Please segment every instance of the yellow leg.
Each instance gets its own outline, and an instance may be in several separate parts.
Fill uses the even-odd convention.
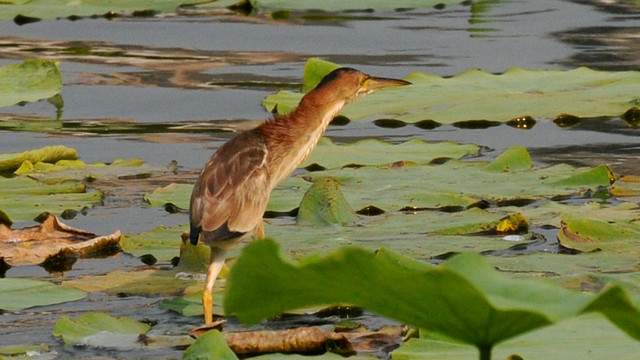
[[[212,293],[215,282],[224,265],[225,255],[226,251],[221,249],[212,247],[211,251],[210,264],[206,278],[206,282],[202,298],[203,308],[204,310],[205,324],[209,324],[213,323],[213,302]]]
[[[205,290],[202,297],[202,300],[204,311],[205,324],[209,324],[213,323],[213,301],[212,294],[209,292]]]
[[[264,239],[265,237],[264,224],[265,223],[261,220],[258,225],[254,231],[253,238],[255,240]]]

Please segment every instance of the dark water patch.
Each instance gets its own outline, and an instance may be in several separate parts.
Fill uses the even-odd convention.
[[[453,126],[461,129],[472,130],[477,130],[486,129],[503,125],[502,123],[496,121],[484,120],[469,120],[465,121],[460,121],[453,124]]]

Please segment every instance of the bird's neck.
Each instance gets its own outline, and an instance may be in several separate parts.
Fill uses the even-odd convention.
[[[345,105],[345,101],[337,101],[326,103],[322,103],[306,96],[301,102],[299,106],[286,116],[280,116],[266,122],[257,129],[262,134],[268,149],[270,169],[273,186],[285,179],[302,163],[306,160],[327,128],[329,124]]]

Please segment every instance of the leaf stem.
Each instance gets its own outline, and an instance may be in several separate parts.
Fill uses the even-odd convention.
[[[486,344],[488,345],[480,345],[478,348],[480,353],[479,360],[491,360],[492,346],[491,344]]]

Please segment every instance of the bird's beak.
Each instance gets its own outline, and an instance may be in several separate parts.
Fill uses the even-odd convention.
[[[411,84],[410,82],[398,79],[385,78],[375,77],[370,77],[366,79],[363,85],[367,92],[369,92],[383,88],[389,87],[393,87],[409,85]]]

